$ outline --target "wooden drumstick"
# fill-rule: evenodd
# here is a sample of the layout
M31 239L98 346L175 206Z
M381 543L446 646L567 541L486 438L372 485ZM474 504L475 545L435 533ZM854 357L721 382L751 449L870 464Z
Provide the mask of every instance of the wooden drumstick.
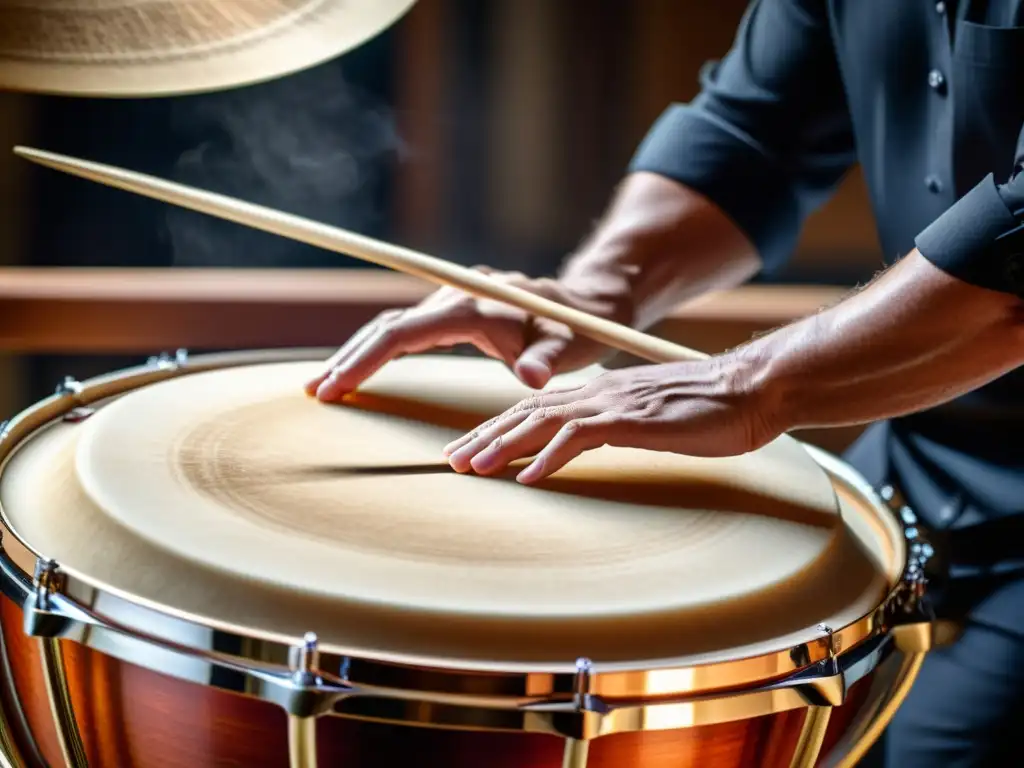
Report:
M441 259L277 210L120 168L26 147L14 148L15 154L49 168L220 218L426 279L437 284L455 287L478 297L501 301L535 315L559 322L581 334L608 346L656 363L705 359L707 355L650 335L615 322L594 316L507 284L476 271Z

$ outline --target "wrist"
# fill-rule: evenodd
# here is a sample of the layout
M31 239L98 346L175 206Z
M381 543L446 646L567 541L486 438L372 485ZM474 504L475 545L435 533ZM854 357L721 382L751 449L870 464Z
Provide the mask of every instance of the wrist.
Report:
M770 347L772 340L768 337L762 337L723 354L723 368L730 381L730 389L740 398L742 411L754 436L754 443L762 445L791 430L798 427L791 405L794 401L794 389L792 380L785 375Z
M570 294L585 302L598 315L633 327L636 316L636 301L634 285L635 270L631 270L623 263L591 251L569 259L557 282Z

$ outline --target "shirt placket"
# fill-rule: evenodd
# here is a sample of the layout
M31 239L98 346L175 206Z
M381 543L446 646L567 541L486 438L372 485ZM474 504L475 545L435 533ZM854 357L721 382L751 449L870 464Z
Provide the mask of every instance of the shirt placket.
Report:
M928 64L927 75L922 87L929 89L929 113L934 119L929 121L933 128L933 134L925 139L931 148L927 158L928 168L922 184L935 199L935 209L936 217L956 200L954 164L954 124L953 91L950 79L952 68L952 24L950 7L945 0L924 0L929 4L931 44L932 60Z

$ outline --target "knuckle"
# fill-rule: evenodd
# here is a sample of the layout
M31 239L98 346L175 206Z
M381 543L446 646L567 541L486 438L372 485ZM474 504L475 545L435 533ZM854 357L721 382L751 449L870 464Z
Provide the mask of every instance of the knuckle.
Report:
M510 284L517 286L521 286L532 281L531 279L523 273L519 271L511 271L513 272L508 272L503 275L503 279Z
M548 406L540 408L532 414L531 418L535 419L536 422L541 424L559 421L563 418L563 409L555 406Z
M586 425L581 420L570 420L563 425L562 430L564 434L567 438L577 437L586 429Z
M381 327L376 335L376 342L388 345L398 342L405 334L405 326L398 322L393 322Z
M541 403L537 397L531 397L521 401L514 406L511 412L517 414L518 414L532 410L531 417L536 416L537 409L541 407Z

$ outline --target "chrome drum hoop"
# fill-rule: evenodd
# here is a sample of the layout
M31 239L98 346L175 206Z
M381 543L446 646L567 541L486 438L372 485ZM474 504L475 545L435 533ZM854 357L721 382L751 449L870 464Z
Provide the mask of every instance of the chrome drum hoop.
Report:
M416 658L382 658L372 652L318 645L315 636L286 637L233 626L143 601L51 561L19 537L1 509L0 590L25 610L25 632L36 637L67 639L154 671L272 701L299 719L337 711L374 718L374 707L359 702L424 702L455 709L487 710L516 730L539 730L579 739L625 730L645 730L653 727L640 709L687 706L686 725L711 724L693 713L701 710L720 721L806 706L835 706L842 703L846 688L875 669L892 649L891 636L895 624L920 620L919 604L923 591L920 557L907 560L905 542L894 538L905 566L900 579L877 608L850 625L836 629L819 625L817 637L771 654L683 668L649 668L591 664L587 659L567 659L564 667L553 669L489 669L478 666L434 665ZM334 350L243 351L190 358L184 351L152 358L146 365L79 382L67 378L52 396L21 413L0 430L0 473L19 444L54 419L86 419L92 404L153 382L206 370L263 363L323 359ZM814 459L849 492L881 503L882 499L851 468L824 451L806 445ZM205 637L205 641L183 641L144 630L143 626L178 626L190 638ZM912 541L919 534L896 514L892 519ZM702 702L736 699L736 707L703 708ZM181 666L167 664L169 656L182 660ZM8 545L12 537L28 554ZM233 647L246 649L239 654L219 650ZM212 675L214 669L236 673ZM89 606L103 605L102 613Z

